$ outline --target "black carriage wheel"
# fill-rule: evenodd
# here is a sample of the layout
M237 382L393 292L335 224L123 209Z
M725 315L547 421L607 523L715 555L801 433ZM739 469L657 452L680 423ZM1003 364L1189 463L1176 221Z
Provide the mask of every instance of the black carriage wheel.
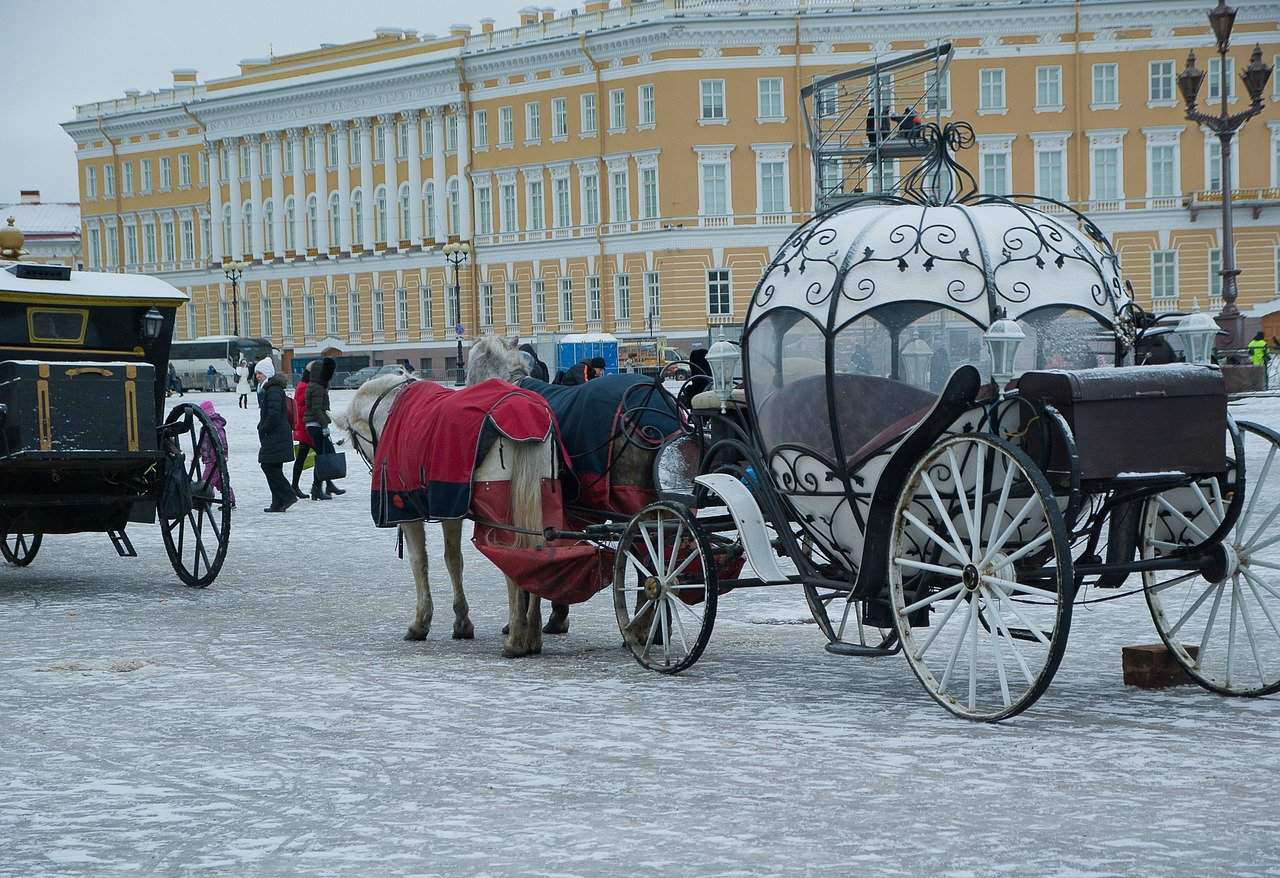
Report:
M826 585L820 586L804 583L803 590L806 602L816 624L829 643L843 643L880 650L892 650L897 644L897 632L892 628L881 628L864 621L865 601L850 600L852 585L844 589ZM812 556L813 539L806 535L800 541L802 549Z
M231 531L231 503L226 451L212 422L204 411L192 404L182 403L171 410L165 422L166 450L180 452L186 479L191 488L191 507L171 520L160 515L162 537L173 568L184 584L197 588L208 587L217 576L225 560ZM202 446L211 456L211 465L206 465L201 455Z
M628 649L642 666L661 673L676 674L693 665L702 656L713 629L718 597L718 578L710 540L687 507L677 502L661 501L649 505L630 520L617 546L613 581L613 596L618 625Z
M37 532L29 534L4 532L0 536L0 552L3 556L5 561L16 566L25 567L32 563L42 544L42 534Z

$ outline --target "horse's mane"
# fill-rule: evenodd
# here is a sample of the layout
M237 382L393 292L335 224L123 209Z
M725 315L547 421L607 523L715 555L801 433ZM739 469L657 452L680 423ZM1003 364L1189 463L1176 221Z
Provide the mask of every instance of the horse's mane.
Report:
M470 386L492 378L499 378L506 381L512 381L528 375L528 368L525 360L500 337L491 335L481 337L471 347L466 367L466 383Z

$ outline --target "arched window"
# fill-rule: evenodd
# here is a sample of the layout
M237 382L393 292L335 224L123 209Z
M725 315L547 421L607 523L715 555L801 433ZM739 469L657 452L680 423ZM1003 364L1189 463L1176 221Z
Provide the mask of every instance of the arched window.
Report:
M459 184L457 178L453 178L448 185L448 198L449 232L455 235L460 235L459 194Z
M410 235L410 189L407 183L401 185L398 195L398 206L397 204L399 233L402 239L409 239Z
M386 242L387 238L387 192L385 186L379 186L375 193L374 240Z
M237 258L238 254L232 254L231 249L232 207L229 203L223 206L222 229L222 251L226 260L233 260Z
M425 236L429 239L435 239L435 207L434 186L433 182L427 182L424 186L424 195L426 226Z
M307 199L307 225L306 230L307 238L306 245L309 249L317 247L317 199L314 193Z
M284 246L285 251L295 251L297 248L294 239L294 224L296 216L296 204L295 200L292 196L285 201Z
M277 243L274 239L274 206L271 199L267 199L263 205L263 240L265 244L264 250L277 254L280 252L277 247Z
M329 201L329 242L330 246L339 246L341 238L340 233L341 217L340 210L340 203L338 194L336 192L331 194Z
M364 208L363 201L363 194L361 190L357 189L352 192L351 199L351 207L352 237L353 241L362 241Z
M242 207L242 215L241 219L242 231L242 236L241 240L242 248L242 253L238 255L242 258L251 254L252 250L252 207L250 202L245 202Z

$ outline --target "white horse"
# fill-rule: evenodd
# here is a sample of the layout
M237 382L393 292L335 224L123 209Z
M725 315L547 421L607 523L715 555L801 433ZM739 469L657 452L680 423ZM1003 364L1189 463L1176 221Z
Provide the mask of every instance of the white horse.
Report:
M541 442L514 443L500 436L473 474L476 481L511 481L511 520L514 527L536 533L542 532L541 482L553 474L554 437ZM383 375L360 386L345 414L334 414L334 423L349 434L353 445L370 461L374 457L373 437L383 435L396 395L412 380L398 375ZM509 620L502 655L516 657L542 652L541 598L522 590L508 576ZM417 601L414 616L404 639L423 640L428 634L433 614L424 522L419 521L399 525L408 552L416 587ZM497 337L486 337L475 344L466 371L468 386L493 378L514 381L528 374L526 362ZM453 639L472 639L475 633L462 583L462 520L443 520L445 564L453 586ZM535 546L540 538L517 532L514 544L523 547Z

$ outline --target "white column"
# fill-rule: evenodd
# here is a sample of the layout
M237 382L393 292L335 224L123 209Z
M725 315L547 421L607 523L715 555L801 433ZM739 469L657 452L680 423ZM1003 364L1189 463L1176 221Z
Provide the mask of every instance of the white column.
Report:
M454 105L454 110L459 116L457 127L457 160L459 187L458 194L458 204L459 224L458 235L461 240L471 239L471 190L469 176L469 145L470 119L468 106L465 102Z
M410 227L407 235L411 247L418 247L422 242L423 225L422 220L422 175L419 132L420 114L418 110L410 110L402 114L403 121L407 126L408 154L406 158L409 186L411 191L409 205L409 219ZM405 234L403 229L400 234Z
M360 148L360 185L363 193L362 200L362 227L359 232L364 253L372 253L374 248L374 201L372 163L371 122L369 118L361 118L356 121Z
M337 190L339 198L339 240L338 244L341 254L350 254L352 243L350 204L349 149L348 145L349 129L347 123L344 121L333 123L333 127L337 135Z
M230 159L229 201L231 205L231 256L236 260L242 260L245 255L245 243L243 239L242 211L240 181L242 174L240 163L240 138L230 138L224 141L224 148L228 150Z
M432 148L434 198L433 205L435 237L436 242L442 244L447 241L447 226L445 205L446 197L444 106L432 107Z
M272 249L274 260L282 261L286 251L285 242L285 226L286 220L284 182L281 141L279 132L269 132L266 136L269 146L271 165L271 197L274 205L272 219Z
M207 265L220 265L224 258L222 250L222 228L221 183L219 177L220 167L218 143L214 142L207 145L207 157L210 214L215 225L210 231L210 253L203 254Z
M316 195L317 205L316 239L315 244L318 258L327 258L330 245L329 236L329 193L326 166L327 160L326 125L309 125L307 130L313 139L313 172L314 176L313 191Z
M397 114L380 115L377 120L384 128L384 183L387 195L387 219L385 231L387 248L390 252L397 250L403 233L399 228L399 206L397 168L397 159L398 139L396 129Z
M305 167L303 133L299 128L288 129L293 168L292 185L295 207L293 234L296 256L305 257L307 251L306 234L307 201L304 176ZM319 204L317 204L318 212L317 220L319 218Z
M249 174L251 209L251 220L250 235L253 261L260 263L263 259L264 249L262 220L263 216L263 204L261 180L261 161L260 140L258 135L249 135L244 139L249 145Z

